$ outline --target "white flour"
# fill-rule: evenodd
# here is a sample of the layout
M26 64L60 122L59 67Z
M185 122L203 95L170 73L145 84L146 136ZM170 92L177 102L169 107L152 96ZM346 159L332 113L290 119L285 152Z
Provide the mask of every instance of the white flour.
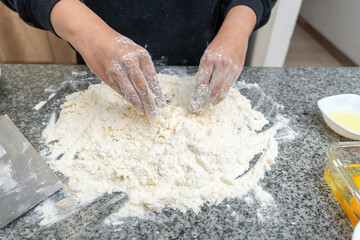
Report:
M12 170L10 165L8 164L6 164L0 163L0 193L5 193L5 195L12 193L10 192L18 191L17 186L18 188L18 185L12 175ZM0 150L3 149L0 145Z
M43 107L48 101L56 95L57 94L53 93L47 98L49 99L45 101L41 101L32 108L35 109L37 111Z
M0 145L0 157L4 156L6 154L6 150L4 149L2 145Z
M114 91L104 85L91 85L88 90L71 94L67 97L56 125L51 124L46 128L43 135L47 142L59 140L49 146L52 152L50 166L69 177L69 187L78 201L82 203L88 202L107 192L122 191L129 195L129 201L121 210L122 215L139 215L147 211L158 212L166 206L182 210L191 209L196 213L205 200L218 204L226 197L240 196L257 187L257 183L274 162L277 155L277 143L274 137L276 128L260 131L268 122L260 112L251 109L251 103L236 90L232 89L226 99L216 106L208 109L201 115L194 115L188 110L195 82L194 77L181 78L168 75L159 75L162 87L170 106L160 110L158 118L152 119L138 115L132 106ZM252 168L238 179L235 179L249 168L249 163L255 155L261 153L260 158Z

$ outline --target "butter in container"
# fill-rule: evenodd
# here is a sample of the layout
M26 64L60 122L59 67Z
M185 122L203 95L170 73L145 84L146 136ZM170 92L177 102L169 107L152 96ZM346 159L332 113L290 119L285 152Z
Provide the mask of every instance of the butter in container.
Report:
M329 147L327 154L328 158L325 169L324 176L331 190L337 199L353 226L356 226L360 219L360 141L355 142L344 142L335 144Z

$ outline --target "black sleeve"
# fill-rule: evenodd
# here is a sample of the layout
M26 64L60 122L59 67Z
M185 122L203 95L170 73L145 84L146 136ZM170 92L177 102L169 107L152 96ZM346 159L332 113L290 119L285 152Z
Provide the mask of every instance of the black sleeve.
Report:
M24 21L31 26L42 29L47 30L54 32L50 20L50 14L52 10L56 3L61 0L0 0L2 2L8 7L19 14L20 18Z
M271 12L272 9L276 2L276 0L223 0L221 5L222 13L224 18L230 9L238 5L245 5L251 8L255 13L257 18L257 22L254 31L259 28L266 24L269 19Z

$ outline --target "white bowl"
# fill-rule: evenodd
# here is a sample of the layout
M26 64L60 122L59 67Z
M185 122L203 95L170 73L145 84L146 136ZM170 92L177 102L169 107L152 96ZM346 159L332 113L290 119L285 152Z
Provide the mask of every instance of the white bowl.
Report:
M352 239L353 240L359 240L360 238L360 224L357 224L353 232Z
M360 95L352 94L340 94L342 95L337 95L326 97L318 101L318 106L321 111L323 117L328 126L334 131L342 136L347 138L356 140L360 140L360 133L355 132L345 128L330 118L329 114L336 110L345 110L354 112L360 115Z

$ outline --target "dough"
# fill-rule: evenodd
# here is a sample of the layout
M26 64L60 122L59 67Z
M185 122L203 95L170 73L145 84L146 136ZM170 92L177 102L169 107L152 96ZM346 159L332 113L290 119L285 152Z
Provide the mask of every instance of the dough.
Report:
M50 124L45 130L43 135L47 142L56 141L50 144L51 156L50 166L69 178L68 187L80 203L88 202L103 194L118 191L126 192L129 196L129 201L121 210L122 214L139 215L147 211L158 212L166 206L184 211L191 208L196 214L205 200L218 204L226 197L235 197L244 194L254 187L273 163L277 155L277 143L274 138L275 129L260 131L268 122L261 113L251 109L250 101L243 96L235 89L231 89L227 98L215 107L210 107L201 115L196 115L189 112L189 105L195 82L195 77L181 78L177 76L158 75L169 105L159 111L159 116L153 119L138 115L132 106L108 86L100 84L91 86L85 91L77 92L67 96L56 124ZM263 153L255 165L240 178L235 179L249 168L249 163L258 153Z

